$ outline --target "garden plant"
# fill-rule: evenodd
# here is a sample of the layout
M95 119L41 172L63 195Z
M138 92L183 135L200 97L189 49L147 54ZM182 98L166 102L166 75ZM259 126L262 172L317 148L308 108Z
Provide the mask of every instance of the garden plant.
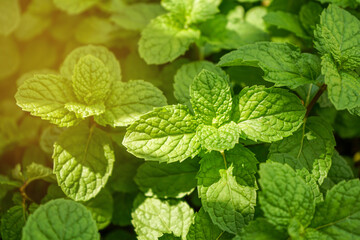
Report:
M287 240L360 240L360 0L0 0L0 233L3 240Z

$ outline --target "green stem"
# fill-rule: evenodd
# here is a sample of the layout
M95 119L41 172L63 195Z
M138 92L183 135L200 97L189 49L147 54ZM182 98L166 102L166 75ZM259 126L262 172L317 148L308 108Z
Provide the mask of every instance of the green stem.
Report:
M225 155L224 151L220 151L221 154L223 158L225 167L227 170L227 164Z

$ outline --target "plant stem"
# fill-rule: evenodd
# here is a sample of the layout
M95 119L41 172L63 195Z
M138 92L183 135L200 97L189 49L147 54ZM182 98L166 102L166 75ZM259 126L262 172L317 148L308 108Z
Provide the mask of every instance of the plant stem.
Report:
M224 151L220 151L221 154L223 158L225 167L227 170L227 164L225 155Z
M20 193L22 197L22 206L25 211L27 211L26 202L27 201L31 201L32 203L32 199L27 196L26 191L26 187L28 186L28 182L26 180L23 185L19 188Z
M303 119L307 119L311 111L315 104L326 89L327 87L327 85L325 84L323 84L318 91L307 107L307 112L306 110L305 118Z

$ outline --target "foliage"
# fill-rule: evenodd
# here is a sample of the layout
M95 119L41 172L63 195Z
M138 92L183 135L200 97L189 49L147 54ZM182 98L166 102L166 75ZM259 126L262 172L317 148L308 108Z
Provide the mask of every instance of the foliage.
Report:
M359 0L128 0L0 0L0 233L3 240L88 239L195 240L312 239L329 240L360 239L360 183L359 179L360 133L360 27Z

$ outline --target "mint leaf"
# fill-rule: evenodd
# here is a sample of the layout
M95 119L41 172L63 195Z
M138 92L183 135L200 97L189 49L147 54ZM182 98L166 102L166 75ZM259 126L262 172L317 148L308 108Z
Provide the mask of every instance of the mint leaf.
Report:
M213 222L222 230L235 234L240 233L242 228L252 220L254 214L256 202L256 189L255 176L257 160L251 152L238 144L237 147L224 153L225 158L218 152L206 154L200 163L201 165L198 175L198 190L204 210L209 214Z
M6 36L10 34L16 29L20 22L21 16L20 17L21 11L20 5L18 0L14 0L12 1L1 1L0 4L0 35L4 35Z
M67 79L58 75L46 74L48 75L35 75L31 78L27 79L19 88L15 96L18 105L25 111L29 111L32 115L41 117L43 119L62 127L67 126L73 126L78 124L80 120L76 117L75 113L71 112L65 108L65 104L76 100L75 96L72 89L71 84Z
M2 53L0 56L0 80L4 79L14 74L19 68L21 59L20 56L20 52L19 48L16 43L13 39L0 36L0 50Z
M300 127L303 118L305 114L305 109L298 98L293 94L283 89L271 88L266 88L262 86L253 86L255 87L245 88L239 93L239 117L237 121L239 127L246 135L250 139L256 141L273 142L289 136Z
M207 70L202 70L195 78L192 83L190 89L191 103L195 113L197 116L204 124L216 126L217 127L230 120L231 116L232 106L232 101L231 90L228 81L218 75Z
M139 41L139 52L141 57L145 60L147 64L161 64L172 61L186 52L191 43L193 43L199 36L199 31L191 28L185 28L184 19L175 16L171 14L165 14L153 19L147 27L142 31L140 40Z
M68 240L78 239L87 240L96 240L101 238L97 230L95 222L92 218L90 212L85 207L80 204L70 200L61 199L57 199L40 206L28 219L22 233L22 240L35 240L42 239L55 240L59 239Z
M303 168L304 169L298 170L296 171L297 175L301 176L306 183L311 187L314 197L315 202L316 204L323 201L323 195L321 191L316 177L310 173L307 169ZM293 222L295 227L297 224L297 220ZM290 229L290 226L289 227Z
M359 1L357 0L317 0L320 1L322 3L331 3L343 8L351 7L352 8L356 8L358 5Z
M299 177L289 165L272 162L260 164L260 178L259 182L262 189L260 196L260 201L261 207L267 219L272 223L286 228L289 224L291 219L296 219L305 227L309 225L315 210L315 203L313 193L311 189L300 176Z
M193 218L194 212L186 202L174 200L162 200L154 198L146 198L140 195L135 200L132 215L133 220L132 221L139 240L155 240L167 233L172 234L186 240L186 236ZM152 216L150 217L143 217L145 216Z
M252 219L256 202L256 193L255 188L251 188L244 186L238 185L232 172L233 168L232 166L225 170L219 171L221 176L220 180L209 187L206 192L206 198L202 197L202 202L204 207L212 217L213 221L222 229L235 234ZM230 220L224 217L231 215ZM215 218L221 218L216 220Z
M137 173L135 177L135 181L139 187L141 191L145 193L146 196L155 196L159 198L181 198L191 193L195 189L196 185L196 175L199 169L199 165L196 159L188 159L181 163L176 162L168 164L164 163L145 162L138 168Z
M90 16L81 19L80 23L76 26L75 37L77 41L83 44L100 44L107 45L111 42L116 41L116 36L118 33L118 27L116 26L106 18L102 17L94 16Z
M243 230L238 239L241 240L252 240L256 239L271 240L284 240L288 239L288 237L285 233L278 230L275 225L273 225L263 218L258 218L250 222Z
M72 81L74 90L76 96L79 101L89 105L103 103L107 97L110 90L111 82L110 75L108 70L104 63L99 59L91 55L87 55L80 58L74 68L74 72L72 77Z
M322 239L330 239L334 240L347 239L355 239L360 237L359 221L360 215L360 207L358 203L360 198L360 183L358 179L347 181L348 182L343 181L338 184L328 191L325 201L317 206L315 214L310 226L318 232Z
M334 60L345 69L353 69L360 66L360 34L358 30L360 27L360 21L348 12L332 4L322 12L320 19L320 23L317 27L315 33L315 46L322 54L326 54L330 53Z
M96 122L102 125L109 125L113 127L120 126L126 126L139 119L140 116L150 111L155 107L160 107L166 105L166 99L161 91L150 83L140 80L133 80L125 83L118 81L114 82L112 86L108 97L105 103L106 109L104 113L94 118Z
M223 125L218 128L212 126L206 125L200 125L197 130L197 135L201 144L201 146L209 151L215 150L216 151L230 150L230 149L234 148L235 144L237 144L240 136L240 130L237 124L233 122L231 122Z
M140 30L144 29L151 20L159 15L164 13L163 8L159 4L155 3L137 3L129 5L122 8L117 11L112 15L111 15L110 19L119 26L125 29L132 30Z
M219 6L222 0L162 0L161 5L166 9L176 15L180 17L184 17L186 20L186 24L188 25L192 23L196 23L204 21L210 18L215 14L219 12L218 6Z
M81 13L85 11L93 6L100 1L98 0L86 0L88 1L80 0L53 0L56 7L63 11L67 12L67 13L72 15Z
M319 4L315 2L308 2L301 7L299 14L299 18L300 20L302 25L309 35L313 36L316 26L320 21L320 15L323 10L322 6Z
M25 214L24 210L22 206L15 206L11 208L1 217L1 225L0 230L2 239L7 240L16 240L21 239L22 232L22 228L24 227L26 219L25 218Z
M203 208L202 208L196 213L194 222L190 227L189 231L186 237L187 240L220 240L231 239L230 234L227 233L222 230L215 225L213 223L209 215L205 212Z
M68 54L60 68L60 74L71 80L74 72L74 68L81 58L90 55L99 59L107 68L110 75L110 82L113 82L121 80L121 72L120 65L114 54L105 47L101 46L88 45L86 46L78 47Z
M20 188L22 184L21 182L13 180L10 180L7 176L3 175L0 174L0 200L6 195L7 191L14 190L12 189Z
M246 45L223 56L218 65L223 66L250 66L259 67L265 72L264 80L275 83L276 86L286 86L293 88L309 83L313 83L317 81L317 78L320 74L320 59L315 55L300 52L299 48L296 47L287 43L261 42L262 43L257 43Z
M65 108L70 111L75 113L76 117L79 118L83 119L87 117L93 116L97 116L105 112L105 107L103 103L96 103L92 105L83 104L78 102L70 102L65 104Z
M196 135L196 129L198 125L197 120L189 113L189 109L185 106L181 105L171 105L160 108L156 108L151 112L144 115L138 120L128 127L127 131L123 140L123 144L130 153L140 158L145 158L145 160L155 160L161 162L171 162L182 161L189 157L193 157L197 155L200 150L200 144Z
M174 77L174 94L175 98L180 102L178 103L184 104L191 107L190 98L190 87L195 77L203 70L208 70L226 79L227 77L225 72L214 64L210 62L206 61L193 61L195 62L188 63L181 66L176 73Z
M42 151L50 155L52 154L53 150L53 145L57 139L60 135L63 130L63 129L57 127L57 126L52 125L43 129L43 130L40 137L39 144L41 148Z
M54 145L54 151L53 155L54 163L54 170L59 184L66 195L71 198L77 201L86 201L96 196L105 185L113 169L114 158L114 154L111 140L107 134L93 125L90 129L85 123L76 127L70 128L62 133L57 141Z
M329 189L336 185L338 183L344 180L348 181L354 178L354 174L352 170L346 160L341 156L339 154L336 150L334 153L332 159L331 167L326 178L321 186L323 188Z
M360 79L359 75L354 72L348 72L341 70L339 71L333 59L327 54L322 57L322 72L324 76L324 80L328 87L328 96L331 102L332 102L336 109L340 110L345 109L352 109L360 106Z
M305 128L300 129L291 136L280 141L272 144L270 148L270 152L268 158L273 161L287 164L296 170L299 169L307 169L321 185L324 180L331 166L333 152L336 144L332 131L332 127L325 121L319 117L309 117L305 124Z
M27 166L25 171L24 174L27 183L29 183L35 180L40 179L44 180L51 183L56 181L55 175L53 174L53 170L41 164L37 164L39 163L32 162L31 164Z
M99 230L103 229L109 225L112 219L113 211L113 199L111 194L107 189L103 189L96 197L88 201L83 203L83 204L91 213L92 217L95 221L98 229Z
M274 25L280 29L283 29L291 32L295 34L295 35L305 39L309 38L305 31L304 30L300 22L299 16L291 13L280 11L274 11L276 12L271 12L267 13L264 17L264 20L267 24Z

